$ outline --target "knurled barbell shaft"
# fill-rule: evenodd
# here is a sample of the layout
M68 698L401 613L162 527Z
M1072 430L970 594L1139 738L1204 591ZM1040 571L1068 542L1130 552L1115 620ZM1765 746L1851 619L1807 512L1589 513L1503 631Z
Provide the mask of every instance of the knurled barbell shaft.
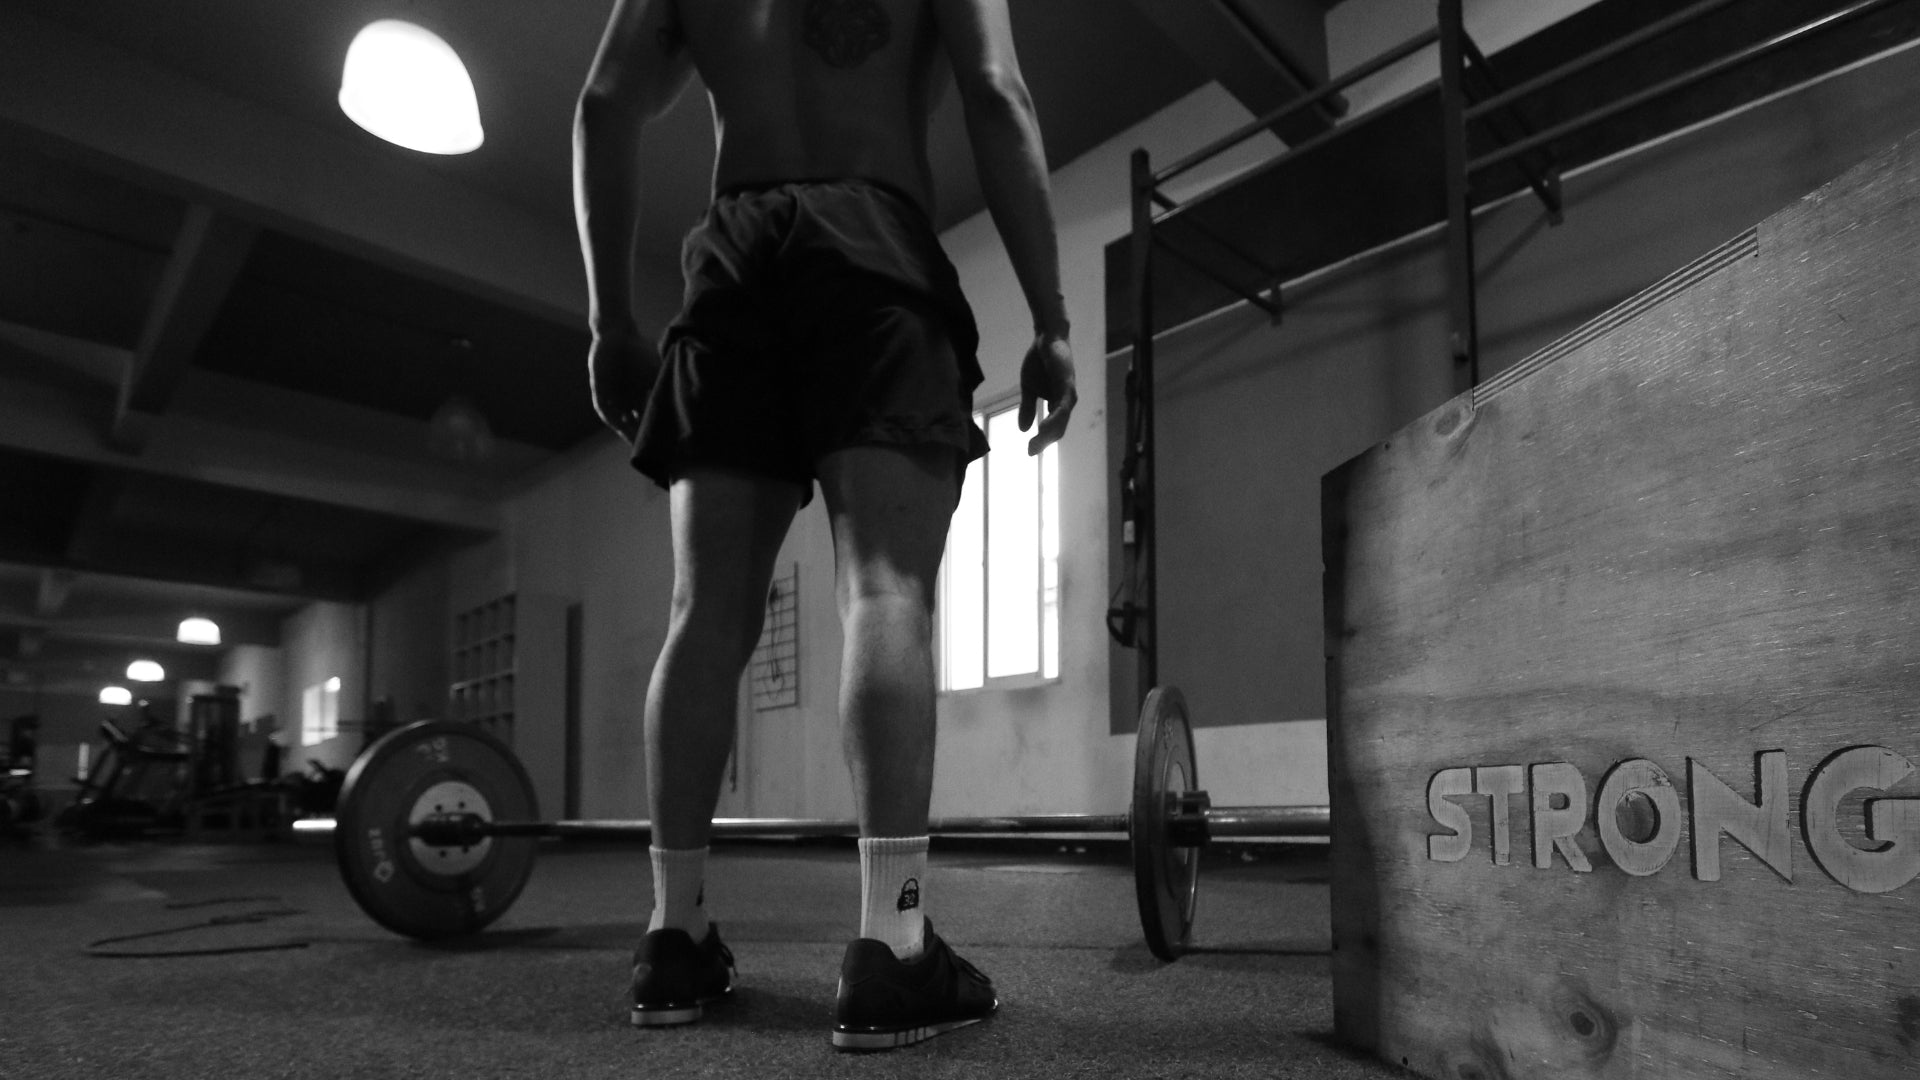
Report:
M481 821L456 815L444 822L424 821L415 826L416 835L426 843L458 843L486 837L544 837L617 840L650 839L653 830L648 820ZM1326 836L1331 816L1327 806L1249 807L1208 807L1202 811L1208 837L1297 837ZM930 835L966 835L1016 833L1127 833L1127 815L1060 813L967 818L937 818L929 820ZM840 819L766 818L715 818L710 833L718 837L827 837L859 835L858 822Z
M1125 832L1125 815L1054 814L1004 817L935 819L929 821L929 832L944 835L1019 832ZM625 820L495 821L474 826L472 836L552 837L617 840L650 838L653 829L648 819ZM761 818L715 818L710 833L718 837L830 837L859 835L858 822L846 819ZM416 825L416 834L429 842L433 823L431 819ZM458 824L449 827L458 829L466 827Z

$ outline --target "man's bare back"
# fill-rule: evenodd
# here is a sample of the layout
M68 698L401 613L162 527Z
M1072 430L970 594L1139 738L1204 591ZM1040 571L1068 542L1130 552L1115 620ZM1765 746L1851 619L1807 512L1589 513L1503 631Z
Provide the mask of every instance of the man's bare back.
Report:
M1041 400L1051 409L1028 444L1031 454L1062 436L1077 397L1038 117L1019 69L1006 0L618 0L581 97L575 123L576 206L588 275L589 323L595 337L589 363L595 408L609 425L632 441L658 367L634 315L632 265L642 161L635 152L641 128L670 109L698 71L708 85L718 141L714 191L793 181L866 179L907 193L932 220L932 183L926 148L929 115L949 84L958 94L983 193L1033 317L1035 340L1021 366L1021 428L1034 424Z
M883 181L913 196L924 210L932 211L932 185L926 150L928 116L951 79L928 0L679 0L676 27L712 97L718 151L714 179L717 191L747 184L799 179L861 177Z

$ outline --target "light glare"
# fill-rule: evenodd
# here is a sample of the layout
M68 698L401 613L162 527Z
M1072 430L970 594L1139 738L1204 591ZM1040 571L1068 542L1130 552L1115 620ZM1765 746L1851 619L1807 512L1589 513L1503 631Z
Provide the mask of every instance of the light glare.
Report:
M463 154L478 148L484 140L473 83L463 62L444 40L419 25L387 18L370 24L360 31L347 51L338 101L344 113L369 133L406 148L433 154Z
M132 703L131 691L124 687L111 685L102 688L99 694L99 702L104 705L115 706L126 706ZM83 758L81 765L81 772L85 774L86 766ZM82 750L87 749L83 743Z
M165 679L165 672L162 666L156 662L149 660L136 660L129 665L126 672L126 679L137 682L158 682Z
M990 444L1008 448L997 456L990 455L986 496L988 529L987 548L986 618L988 622L986 676L992 678L1035 672L1040 666L1040 634L1041 534L1039 514L1039 461L1025 453L1025 440L1018 427L1018 411L1009 409L989 418L986 433Z
M219 626L209 619L198 617L190 617L180 622L177 632L177 640L183 643L210 645L221 645L221 632Z

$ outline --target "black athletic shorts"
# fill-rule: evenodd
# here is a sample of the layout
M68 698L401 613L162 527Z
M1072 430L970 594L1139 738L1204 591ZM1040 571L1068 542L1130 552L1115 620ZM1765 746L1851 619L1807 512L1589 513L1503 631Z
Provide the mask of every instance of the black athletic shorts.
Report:
M683 244L684 302L661 339L662 372L646 406L632 458L635 467L664 487L690 466L722 466L803 484L811 502L815 461L829 452L861 444L945 445L959 454L958 473L988 450L984 433L971 421L971 394L983 379L977 359L978 331L958 278L926 216L915 202L884 183L852 179L791 182L731 189L720 194Z

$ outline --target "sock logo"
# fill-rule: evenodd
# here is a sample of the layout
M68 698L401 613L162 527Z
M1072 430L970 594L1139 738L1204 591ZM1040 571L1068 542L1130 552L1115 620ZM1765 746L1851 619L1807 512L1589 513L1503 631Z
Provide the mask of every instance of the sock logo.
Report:
M919 904L919 886L916 878L908 878L903 885L897 901L897 910L903 912L917 908Z

